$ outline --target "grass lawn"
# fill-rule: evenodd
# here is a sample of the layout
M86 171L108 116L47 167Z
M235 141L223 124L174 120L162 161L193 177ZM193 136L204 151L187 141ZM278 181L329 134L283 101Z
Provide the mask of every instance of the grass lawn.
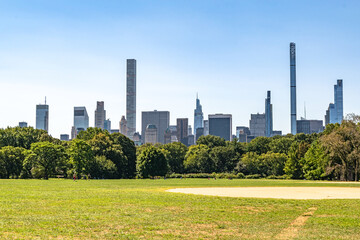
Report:
M0 239L164 239L273 239L280 238L283 231L292 227L299 216L305 216L309 209L316 209L301 227L295 227L294 234L290 236L295 239L360 239L360 200L291 200L217 197L164 192L168 189L180 187L243 186L317 186L340 187L360 187L360 184L278 180L232 180L220 179L216 180L200 179L134 180L103 180L79 181L50 179L52 180L0 180Z

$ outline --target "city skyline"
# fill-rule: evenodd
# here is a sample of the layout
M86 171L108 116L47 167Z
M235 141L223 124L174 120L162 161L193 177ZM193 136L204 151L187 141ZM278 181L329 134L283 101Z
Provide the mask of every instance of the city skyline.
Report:
M179 2L148 4L136 1L132 3L110 1L105 4L92 3L83 8L84 1L80 1L70 9L66 9L66 3L27 4L23 1L0 2L1 35L0 80L5 91L0 97L1 106L4 111L0 120L0 127L15 126L21 121L27 121L29 126L35 126L35 107L47 95L51 112L49 118L49 133L57 138L63 133L70 134L74 106L85 106L89 113L95 112L96 101L105 101L108 117L117 127L122 115L126 115L126 59L137 59L137 84L136 115L141 116L141 111L170 111L170 125L175 124L177 118L187 117L193 123L194 99L198 91L203 107L203 114L232 113L233 133L236 126L247 126L251 113L264 113L263 100L268 89L272 92L273 115L274 129L282 130L284 134L290 132L289 56L288 44L295 41L297 49L297 119L305 115L301 112L306 101L308 118L323 120L325 112L333 98L333 85L337 78L346 81L344 92L344 113L360 113L356 104L360 73L358 69L360 49L352 43L359 40L359 31L353 24L360 19L356 10L360 5L355 1L341 1L297 2L286 5L283 0L268 4L263 1L222 5L220 1L206 2L201 1L189 4ZM141 119L137 117L136 130L141 131ZM94 120L91 116L89 125L94 127ZM135 19L130 27L125 24Z

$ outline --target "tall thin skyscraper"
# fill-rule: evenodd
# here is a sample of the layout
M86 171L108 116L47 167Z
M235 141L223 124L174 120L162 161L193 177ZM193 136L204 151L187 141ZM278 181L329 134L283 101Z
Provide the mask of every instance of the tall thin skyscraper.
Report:
M203 122L203 118L202 105L200 103L200 99L199 101L198 96L197 94L196 103L196 109L194 111L194 134L196 134L196 130L199 128L203 128L204 127Z
M291 42L290 45L290 87L291 107L291 132L294 136L297 132L296 121L296 54L295 43Z
M102 101L97 101L97 106L95 112L95 127L98 128L104 129L104 124L106 117L106 111L104 109L104 102Z
M178 118L177 121L177 137L178 141L186 145L188 144L188 118Z
M271 95L271 91L267 91L267 97L265 100L265 135L266 137L270 137L272 136L273 128L273 116L272 112Z
M36 129L40 129L44 130L48 132L49 120L49 107L46 103L46 98L45 100L45 104L42 104L36 105Z
M336 113L335 118L337 123L341 124L341 123L343 119L343 83L342 79L338 79L336 85L334 85L334 99L335 111Z
M136 131L136 60L134 59L127 59L127 84L126 89L127 93L126 104L126 109L127 131L127 136L131 139L133 139L133 136Z

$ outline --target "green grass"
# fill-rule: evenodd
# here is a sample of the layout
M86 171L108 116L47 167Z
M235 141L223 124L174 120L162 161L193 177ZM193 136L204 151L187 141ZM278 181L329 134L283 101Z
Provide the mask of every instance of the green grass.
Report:
M200 179L134 180L103 180L79 181L50 179L52 180L0 180L0 238L5 239L162 239L274 239L283 229L288 228L295 219L304 213L311 207L318 208L296 235L298 239L360 239L360 200L291 200L217 197L164 192L167 189L178 187L243 186L311 186L348 187L360 187L360 184L277 180L232 180L220 179L216 180Z

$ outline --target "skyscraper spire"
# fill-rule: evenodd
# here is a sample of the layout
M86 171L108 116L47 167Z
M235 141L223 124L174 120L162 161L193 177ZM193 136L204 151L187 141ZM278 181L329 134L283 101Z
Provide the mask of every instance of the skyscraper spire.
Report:
M199 128L203 128L203 116L202 107L198 98L198 94L197 92L196 101L196 109L194 111L194 135L196 135L196 129Z

